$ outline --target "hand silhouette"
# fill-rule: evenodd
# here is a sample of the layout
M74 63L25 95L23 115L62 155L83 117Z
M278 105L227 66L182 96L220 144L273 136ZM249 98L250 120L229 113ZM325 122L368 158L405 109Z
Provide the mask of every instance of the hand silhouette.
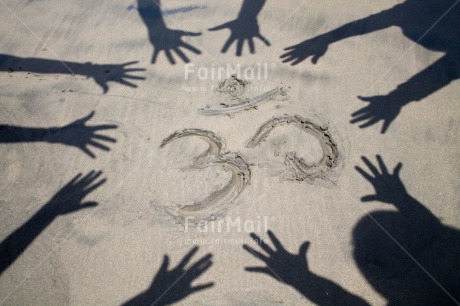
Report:
M268 256L256 250L245 244L243 248L257 258L264 262L268 266L264 267L249 267L245 268L246 271L263 273L271 276L277 280L297 288L299 284L304 282L306 276L309 272L306 254L310 244L309 242L304 242L299 249L299 253L295 255L288 252L282 245L275 235L270 231L267 232L275 248L273 249L259 238L260 237L253 233L250 235L253 240L258 243Z
M287 52L281 55L280 57L283 63L291 62L291 65L296 65L303 61L311 56L311 61L314 65L318 62L319 58L325 54L327 50L330 42L321 36L319 36L314 38L306 40L296 45L291 46L284 49Z
M104 94L108 92L109 88L107 84L109 82L115 82L130 87L135 88L139 87L137 85L127 80L145 80L145 77L136 76L129 73L145 71L145 69L141 68L128 68L126 67L138 63L138 61L129 62L121 64L90 64L92 69L84 70L90 73L86 76L89 78L93 78L96 83L103 89Z
M198 247L193 247L189 253L185 255L181 262L174 268L168 271L170 259L166 254L164 257L163 262L150 287L144 292L124 304L125 305L166 305L175 303L196 292L212 287L214 283L209 283L193 286L190 284L212 266L212 254L207 254L192 265L187 269L184 267L189 263L191 259L198 250Z
M372 175L366 172L361 168L357 166L355 168L359 173L373 185L376 193L375 195L368 195L361 198L362 202L375 201L380 201L386 203L396 204L400 202L401 198L407 195L407 192L399 176L400 171L402 167L402 163L398 163L395 167L392 174L389 173L380 155L377 155L376 157L380 167L381 173L379 171L366 157L362 156L362 159L371 171Z
M260 39L265 45L270 46L270 42L262 35L260 33L259 26L257 20L257 16L265 3L265 0L245 0L241 8L238 18L232 21L227 22L221 25L208 29L210 31L216 31L228 28L232 32L221 50L222 53L226 53L230 46L236 41L237 41L236 55L241 57L244 41L247 40L251 55L255 53L254 37Z
M56 217L74 212L80 210L96 206L97 202L88 202L82 203L83 199L90 193L105 183L105 179L96 182L101 172L90 171L85 177L81 178L82 174L79 174L57 192L50 201L46 204L26 222L12 233L0 243L0 275L12 264L16 261L19 257L38 236L54 221Z
M189 44L183 41L182 38L187 36L192 37L201 35L201 33L169 29L166 24L163 18L163 13L161 9L161 0L137 0L139 14L146 26L148 31L150 41L154 49L151 61L153 65L156 61L160 51L164 51L170 64L174 65L176 62L173 56L173 52L178 56L186 63L191 62L185 54L182 49L187 49L196 54L201 54L201 51Z
M251 54L255 53L254 37L260 39L265 45L270 46L270 42L266 38L260 34L258 24L256 19L253 19L241 17L237 19L209 29L207 30L212 31L216 31L227 28L231 31L230 37L228 38L221 51L222 53L226 53L230 46L237 40L237 44L236 55L241 57L244 41L247 40L249 48Z
M283 283L291 286L315 304L322 305L370 305L358 296L347 291L335 283L310 271L308 265L306 254L310 244L309 242L305 242L300 246L298 254L291 254L285 249L275 235L270 231L267 232L275 248L275 250L261 240L256 234L252 233L251 236L255 242L257 242L266 254L257 251L247 245L243 245L243 248L257 258L263 261L267 265L264 267L249 267L245 268L246 271L263 273L271 276L277 280Z
M97 206L97 202L88 202L82 203L83 199L90 193L105 183L106 179L103 179L97 182L96 181L102 173L101 171L96 172L92 171L82 178L81 173L76 176L66 185L59 190L56 194L43 208L46 212L51 213L56 216L68 214L80 210L92 207Z
M94 80L103 90L104 94L108 92L108 82L116 82L136 89L137 85L128 81L129 79L134 80L144 80L146 78L130 74L136 72L145 71L145 69L139 68L129 68L126 67L138 63L137 61L129 62L122 64L94 64L90 62L83 63L48 59L42 58L24 58L6 54L0 54L0 71L34 72L40 74L68 74L85 76Z
M365 128L376 123L381 120L385 121L384 122L381 131L382 134L386 132L389 127L391 123L397 116L401 110L402 106L404 105L397 100L393 99L388 96L383 96L363 97L359 96L358 98L365 102L369 102L370 104L357 111L352 114L353 119L349 123L355 123L364 121L368 121L358 126L361 128Z
M166 28L157 31L150 35L150 41L154 47L154 51L151 62L152 64L156 63L157 58L160 51L164 51L169 62L174 65L176 62L172 54L173 50L185 63L189 63L191 61L189 59L180 48L184 48L196 54L201 54L201 51L189 44L183 41L181 37L187 36L192 37L201 35L201 33L178 30L173 30Z
M77 120L63 127L50 129L50 134L47 140L52 143L60 143L66 145L73 146L78 148L91 157L95 159L95 155L88 149L88 146L93 146L105 151L110 151L109 147L99 142L103 141L115 143L115 139L101 134L97 134L98 131L118 128L114 125L85 126L86 124L94 115L94 111L87 116Z

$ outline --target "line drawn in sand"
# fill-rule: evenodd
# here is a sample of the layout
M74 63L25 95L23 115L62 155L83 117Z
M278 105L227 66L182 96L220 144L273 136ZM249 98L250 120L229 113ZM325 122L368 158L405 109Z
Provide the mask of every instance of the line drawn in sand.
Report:
M198 226L209 221L215 220L222 216L232 207L231 205L246 187L250 183L251 175L249 164L245 162L239 153L231 152L225 152L223 141L213 132L200 129L190 128L175 132L162 141L160 148L164 148L168 144L177 139L191 136L198 137L207 142L209 146L207 150L195 158L191 168L200 169L212 166L222 166L227 171L231 171L232 177L228 184L219 190L215 191L209 196L190 205L166 206L158 209L167 213L175 218L179 223ZM318 124L309 119L304 118L297 115L292 116L284 115L285 116L274 117L263 124L247 144L247 148L254 148L263 142L268 136L272 130L279 126L291 124L312 135L318 139L322 147L323 155L320 161L312 164L308 164L294 152L287 152L284 157L286 168L283 178L287 180L306 181L312 183L316 179L334 183L330 178L331 170L339 164L339 153L336 142L334 141L326 124Z
M231 171L232 177L229 183L221 189L214 192L206 198L191 205L187 205L174 207L166 207L164 210L182 224L195 225L204 222L215 220L226 212L234 201L250 182L251 176L249 166L238 153L232 152L225 152L223 143L221 139L211 131L190 128L175 132L163 140L160 146L161 149L171 142L180 138L193 136L198 137L208 143L209 147L207 151L195 158L192 168L201 169L211 166L221 166L227 171Z
M327 125L316 124L310 119L303 118L298 115L291 116L287 115L274 117L263 124L256 133L250 140L247 145L248 148L253 148L257 146L266 139L272 130L279 126L286 125L293 125L310 134L318 139L321 145L323 152L323 156L320 161L310 165L305 162L302 158L298 157L296 152L287 152L284 157L285 163L287 169L283 176L284 179L301 181L308 180L312 181L317 178L328 180L326 174L331 170L337 166L339 159L339 153L336 142L333 139Z
M221 103L218 105L210 106L208 105L201 109L200 110L201 114L208 116L227 115L231 115L237 112L253 109L256 109L261 103L272 100L280 96L287 96L287 90L283 87L278 87L258 96L251 98L242 98L242 97L246 91L246 87L250 82L242 80L233 75L230 78L220 82L217 91L229 94L232 100L238 100L238 102L234 104Z

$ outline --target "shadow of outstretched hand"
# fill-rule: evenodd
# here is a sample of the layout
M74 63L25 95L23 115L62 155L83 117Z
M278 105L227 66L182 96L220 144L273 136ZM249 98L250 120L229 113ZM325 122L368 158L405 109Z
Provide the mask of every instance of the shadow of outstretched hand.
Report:
M95 159L95 155L90 151L88 147L91 146L98 148L104 151L108 151L111 149L104 144L100 143L103 142L115 143L116 139L97 133L103 130L116 129L118 125L109 125L87 126L86 124L94 115L94 111L87 116L77 120L63 127L50 129L50 134L47 141L53 143L60 143L66 145L77 147L89 156Z
M353 256L361 273L377 292L387 299L389 305L458 305L458 291L460 280L459 274L453 272L460 261L460 237L458 229L454 229L442 224L439 218L431 212L429 208L408 193L400 177L402 163L398 163L391 173L387 168L381 156L376 156L378 164L373 164L365 157L361 158L370 170L366 171L357 166L356 170L375 188L375 194L365 196L360 199L364 202L375 201L392 204L396 210L377 210L368 213L359 220L353 230Z
M190 62L189 58L187 57L182 49L186 49L196 54L201 54L201 51L183 40L184 37L192 37L201 35L202 33L179 30L169 29L164 21L163 16L161 0L137 0L139 14L147 28L150 42L154 49L151 61L152 65L156 63L158 56L161 51L164 51L168 60L173 65L177 63L173 56L173 52L186 63Z
M168 270L170 261L169 256L164 255L163 262L150 287L145 291L123 305L167 305L175 303L194 293L214 286L213 282L192 286L192 282L199 277L211 267L212 263L212 254L207 254L194 263L189 268L185 268L198 250L198 247L194 247L189 251L175 268Z
M237 40L237 44L236 55L241 57L243 48L244 41L247 40L249 48L251 54L255 54L255 49L254 38L260 39L266 46L270 46L270 42L266 38L260 34L258 24L256 19L251 20L245 19L236 19L236 20L228 22L218 26L209 29L209 31L216 31L227 28L231 31L230 37L228 38L221 51L222 53L226 53L231 45Z
M137 72L146 71L142 68L127 68L130 66L139 62L135 61L119 64L100 64L88 62L74 62L41 58L26 58L5 54L0 54L0 71L19 72L32 72L40 74L65 74L85 76L92 79L103 89L103 94L107 93L109 89L108 82L115 82L135 89L137 85L128 80L145 80L145 77L138 76L132 74Z
M266 46L270 46L270 42L260 33L257 16L265 2L265 0L245 0L242 7L239 15L237 19L230 21L218 26L207 29L210 31L216 31L224 29L228 29L232 32L221 50L222 53L226 53L231 45L236 41L237 42L236 55L241 57L244 42L247 41L250 53L254 55L255 49L254 38L257 38L263 42Z
M376 193L375 195L368 195L361 198L362 202L377 201L393 204L399 203L402 198L408 194L399 176L400 171L402 167L402 163L398 163L395 167L392 174L390 174L380 155L376 156L380 168L380 172L367 158L363 156L362 159L371 172L371 175L358 166L354 167L361 175L373 185Z
M283 63L291 63L291 65L296 65L303 61L309 57L312 57L310 61L314 64L318 63L319 58L325 54L328 48L330 42L322 36L319 36L314 38L306 40L296 45L291 46L284 49L286 52L280 56Z
M97 202L83 202L83 199L90 193L105 183L106 179L102 179L97 181L102 172L92 171L82 178L82 173L79 174L57 192L50 201L46 204L27 221L13 232L5 239L0 244L0 275L11 265L15 262L34 240L59 216L68 214L91 207L97 206Z
M363 97L359 96L358 98L363 101L370 104L355 112L351 114L354 118L349 122L353 124L360 122L364 122L358 127L363 128L368 127L382 120L384 121L381 131L382 134L386 132L392 122L397 116L401 110L403 104L394 99L389 96L383 96Z
M105 183L106 179L101 179L100 181L96 182L102 173L101 171L91 171L85 176L83 178L81 173L74 177L70 182L60 189L44 207L46 211L56 216L72 213L80 210L97 206L97 202L83 202L83 199L90 193Z
M145 80L145 77L134 75L132 73L145 71L145 68L128 68L128 66L138 63L138 61L134 61L121 64L93 64L87 63L91 66L86 70L88 78L93 78L96 83L103 89L103 94L107 93L109 89L108 82L113 82L117 83L133 88L139 87L131 81L136 80Z
M165 28L157 32L152 33L150 36L150 41L154 48L154 50L151 62L152 64L156 63L157 58L160 51L164 51L169 62L174 65L176 62L171 52L173 52L182 59L183 62L188 63L191 61L189 59L181 49L181 48L186 49L198 55L202 52L196 48L183 40L182 38L187 36L192 37L201 35L201 33L178 30L174 30Z
M271 247L262 240L256 234L252 233L251 237L262 249L265 253L260 252L247 245L243 245L244 249L257 258L264 262L267 266L251 267L246 267L245 270L249 272L256 272L266 274L283 283L291 286L308 299L314 303L320 305L368 305L368 303L359 297L347 291L335 283L310 271L308 265L306 254L311 242L305 242L300 246L298 254L291 254L286 250L275 235L269 230L268 234L275 248Z
M297 288L305 279L305 275L309 273L307 260L306 259L306 253L310 244L309 242L305 242L300 246L298 254L292 254L288 252L274 234L270 231L267 232L274 246L274 249L265 243L260 237L253 233L251 233L251 237L262 249L266 254L260 252L245 244L243 248L251 254L265 263L266 267L248 267L244 269L249 272L255 272L267 274L277 280Z

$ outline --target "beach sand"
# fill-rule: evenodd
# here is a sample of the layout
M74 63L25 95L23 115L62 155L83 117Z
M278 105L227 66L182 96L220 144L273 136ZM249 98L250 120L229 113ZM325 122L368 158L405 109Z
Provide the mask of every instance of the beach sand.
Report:
M241 57L235 56L236 42L225 54L220 51L229 36L229 30L211 31L207 29L237 18L242 2L172 0L161 3L167 28L202 33L182 39L201 51L201 55L182 49L191 62L188 66L175 54L176 64L172 65L161 51L155 64L151 64L153 49L135 1L32 1L2 0L1 4L0 53L23 58L38 58L77 63L116 64L139 61L127 68L147 69L131 73L146 80L130 80L137 88L110 81L107 93L90 77L78 74L7 71L0 72L0 124L36 128L62 127L95 111L87 126L116 125L116 129L103 130L102 134L116 139L107 152L93 147L94 159L75 147L41 142L0 143L0 219L0 236L3 240L25 223L77 174L99 169L107 181L84 199L97 202L97 206L55 218L0 277L0 305L120 305L148 288L167 254L173 269L195 244L199 249L192 262L211 252L213 265L192 284L214 283L213 287L188 295L177 303L183 305L306 305L316 303L291 287L265 274L246 272L245 267L265 265L241 247L246 243L259 250L249 235L252 231L270 243L266 231L271 230L289 252L296 254L304 241L310 241L307 257L309 270L373 305L386 305L390 300L365 278L353 256L353 231L359 220L374 210L397 211L394 206L380 201L362 202L361 197L375 193L372 185L355 170L355 166L366 168L360 156L365 156L375 164L378 153L391 171L400 161L403 165L400 176L406 190L446 226L459 227L459 102L460 83L455 81L421 100L404 106L385 134L381 133L382 121L363 129L350 122L352 113L367 105L356 97L385 95L442 57L444 53L430 50L407 38L397 25L332 44L315 65L308 59L294 66L280 61L283 49L353 21L382 11L404 1L353 1L353 6L337 1L267 1L257 17L261 35L271 42L269 47L255 38L255 53L251 55L246 42ZM308 163L318 161L323 155L318 138L293 125L277 126L260 145L250 149L247 144L261 126L272 118L288 114L312 120L328 130L336 145L340 158L323 176L304 180L286 180L284 153L293 150ZM217 89L228 76L211 76L217 69L230 65L257 72L253 79L249 70L238 79L249 81L240 97L250 99L282 87L282 92L252 108L226 115L206 116L199 111L204 107L237 103L228 92ZM177 205L192 205L223 188L234 188L212 210L218 220L201 227L185 226L167 212L169 208L177 212ZM198 129L213 132L224 144L219 163L194 167L195 158L207 150L208 144L198 137L182 137L159 148L164 138L183 129ZM236 153L250 170L250 182L237 186L228 163L228 152ZM213 198L207 204L216 205Z

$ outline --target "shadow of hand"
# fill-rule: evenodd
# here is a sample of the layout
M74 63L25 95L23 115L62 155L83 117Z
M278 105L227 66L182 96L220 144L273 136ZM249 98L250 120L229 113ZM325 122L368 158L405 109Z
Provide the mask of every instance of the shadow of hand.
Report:
M134 61L121 64L92 64L88 63L87 65L91 65L90 69L85 70L88 72L87 78L93 78L96 83L102 88L104 94L108 92L109 88L107 82L114 82L130 87L135 88L139 87L137 85L127 80L145 80L145 77L142 77L130 74L131 73L145 71L145 69L141 68L128 68L128 66L138 63L138 61Z
M402 167L402 163L398 163L395 167L392 174L389 173L380 155L376 156L381 172L364 156L361 158L371 171L372 175L366 172L361 168L357 166L355 168L360 174L372 184L377 194L364 196L361 200L364 202L373 201L380 201L385 203L396 204L400 202L401 198L407 195L407 192L399 176L400 171Z
M54 216L63 215L75 212L79 210L97 206L97 202L88 202L82 203L83 199L90 193L105 183L106 179L102 179L96 183L96 181L102 173L101 171L96 172L92 171L82 178L81 173L74 177L70 182L60 189L44 207L44 211Z
M275 248L272 248L261 240L256 234L252 233L251 236L254 241L259 244L266 254L257 251L247 245L243 245L243 248L267 265L264 267L248 267L244 269L249 272L257 272L266 274L285 284L290 285L305 297L315 304L320 305L369 305L366 301L355 295L349 292L337 284L327 279L316 274L309 270L306 254L311 243L305 242L300 246L298 254L291 254L282 246L280 242L272 232L268 230L268 234Z
M201 54L201 51L189 44L183 41L181 37L187 36L192 37L201 35L201 33L178 30L173 30L166 28L159 30L150 35L150 39L151 43L154 47L154 51L151 62L153 65L156 61L160 51L164 51L168 60L172 65L177 64L172 54L172 50L181 58L183 62L188 63L191 61L189 59L185 54L180 48L184 48L196 54Z
M196 292L212 287L214 283L209 283L193 286L190 284L212 266L212 254L207 254L192 265L187 269L185 268L191 259L198 250L198 247L194 247L181 261L176 267L168 271L170 259L166 254L164 257L163 262L151 285L147 290L123 305L166 305L175 303Z
M353 119L349 123L355 123L364 121L368 121L358 126L361 128L365 128L376 123L381 120L385 121L384 122L381 131L382 134L386 132L389 127L391 123L397 116L401 110L402 104L388 96L383 96L363 97L359 96L358 98L370 104L357 111L352 114Z
M296 45L291 46L284 49L286 52L280 56L283 63L291 62L291 65L296 65L308 58L312 56L311 61L314 65L318 62L319 58L325 54L328 48L330 42L321 36L319 36L314 38L306 40Z
M241 57L244 41L247 40L249 48L251 54L255 53L254 37L260 39L265 45L270 46L270 42L266 38L260 34L259 27L258 23L256 18L246 17L239 17L237 19L209 29L207 30L212 31L216 31L228 28L232 32L223 47L221 51L222 53L226 53L231 45L237 40L237 44L236 55Z
M275 248L274 250L268 245L262 241L260 237L253 233L252 232L251 237L266 253L266 255L256 250L245 244L243 248L257 258L264 262L267 266L263 267L246 267L245 270L249 272L257 272L266 274L271 276L277 280L297 288L304 285L306 277L309 273L308 265L306 257L306 253L310 244L309 242L305 242L300 246L298 254L291 254L285 249L275 235L270 231L267 232Z
M107 180L103 179L97 182L96 181L101 174L101 172L92 171L81 179L81 173L75 177L66 185L59 190L47 204L46 204L26 222L7 237L0 243L0 275L19 258L34 240L59 216L71 213L84 209L96 206L97 202L88 202L82 203L83 199L94 190L103 184Z
M94 111L87 116L77 120L63 127L51 129L51 132L47 141L53 143L60 143L66 145L73 146L78 148L91 157L95 159L95 155L88 149L88 146L92 146L108 152L110 148L99 142L106 141L104 142L116 143L115 139L104 135L98 134L98 131L110 129L116 129L118 125L108 125L86 126L86 124L94 115Z

